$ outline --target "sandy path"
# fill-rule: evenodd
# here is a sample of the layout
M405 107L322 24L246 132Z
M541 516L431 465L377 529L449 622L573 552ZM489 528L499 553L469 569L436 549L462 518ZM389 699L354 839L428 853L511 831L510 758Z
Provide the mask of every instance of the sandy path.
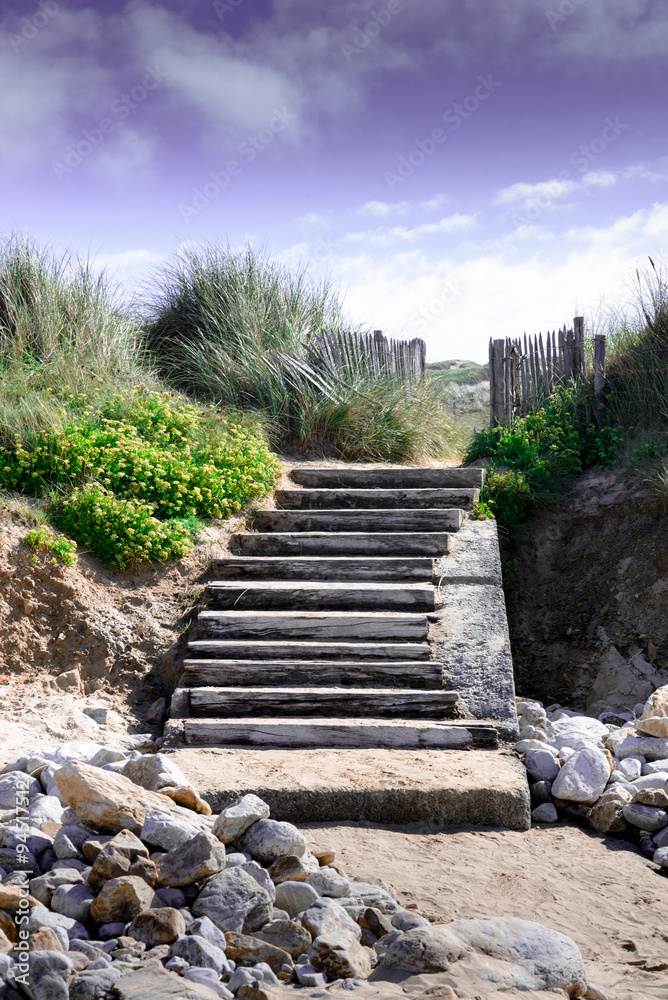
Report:
M315 824L302 827L313 843L334 845L340 865L350 874L373 874L388 881L403 903L416 902L430 919L445 922L452 919L497 915L536 920L571 936L581 948L589 979L605 991L611 1000L666 1000L668 996L668 883L655 866L623 841L603 837L569 825L533 829L526 833L502 830L432 831L425 828L374 827L364 824L330 826ZM416 996L415 979L398 987L380 984L354 992L357 997ZM436 975L428 980L432 985L440 979Z

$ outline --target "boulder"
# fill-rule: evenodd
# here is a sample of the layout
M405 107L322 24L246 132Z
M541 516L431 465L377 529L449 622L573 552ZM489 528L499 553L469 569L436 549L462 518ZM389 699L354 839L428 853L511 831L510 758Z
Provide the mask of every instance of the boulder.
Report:
M104 924L122 921L126 922L130 921L140 912L147 909L160 907L162 903L145 881L139 877L126 875L107 881L99 894L92 902L90 912L91 917L97 924Z
M97 854L88 878L88 884L94 888L101 888L107 880L128 874L132 864L138 858L148 858L148 850L142 842L132 833L128 830L122 830L106 843Z
M42 787L39 781L30 777L21 771L13 771L0 776L0 812L16 809L19 801L24 802L26 806L42 793Z
M241 962L255 964L262 962L268 964L274 973L278 974L284 965L292 966L292 958L288 952L257 937L233 932L226 934L227 944L227 957L238 964Z
M356 937L343 931L333 931L315 938L308 952L308 957L311 965L318 971L323 972L335 979L367 979L372 970L372 952L360 944Z
M167 786L186 786L190 784L187 778L178 766L168 757L160 753L155 754L145 754L135 759L128 760L124 766L121 773L135 784L152 791L157 791Z
M249 793L221 811L214 824L212 832L222 843L226 844L237 840L247 831L250 826L260 820L269 818L270 810L268 805L256 795Z
M240 842L240 847L263 865L269 865L278 858L288 854L302 857L307 851L307 843L305 838L298 829L289 823L266 819L260 819L247 829Z
M73 858L82 858L83 856L81 848L84 842L90 838L91 832L90 830L78 825L62 825L56 834L53 844L53 849L57 858L61 860Z
M635 729L625 728L611 734L606 741L606 745L613 755L620 760L632 756L639 756L644 757L646 761L656 761L668 758L668 738L657 738L649 736L638 735Z
M269 921L260 930L255 933L255 937L288 953L294 958L307 951L312 941L310 933L299 924L291 920L278 919Z
M157 875L160 886L165 887L187 886L225 870L225 846L211 834L203 832L197 834L182 845L171 850L157 861Z
M578 751L570 756L562 766L552 785L552 794L555 799L592 804L599 798L605 788L611 773L611 768L606 753L593 747Z
M314 887L304 882L295 882L287 881L280 884L276 889L276 906L286 911L293 918L306 909L319 898L319 893Z
M208 916L217 927L224 931L234 931L249 934L257 930L270 919L272 911L272 900L268 892L264 889L248 874L237 865L210 878L192 905L192 911L194 916Z
M627 827L626 821L623 816L623 808L632 802L634 797L633 792L626 786L617 783L605 791L589 812L588 819L595 830L601 834L611 832L623 832Z
M559 772L559 763L550 750L546 749L534 749L526 751L524 762L526 767L534 782L543 781L553 781Z
M316 871L309 874L305 880L306 884L312 886L316 891L319 896L324 896L336 898L342 898L351 895L351 887L349 881L333 868L328 867L324 867Z
M636 724L636 729L643 734L655 737L668 737L668 717L651 717L639 720Z
M192 921L187 929L187 933L197 935L204 938L222 950L226 952L227 945L225 936L221 930L207 917L201 917Z
M184 917L177 909L167 906L159 908L148 908L137 914L133 919L127 929L127 935L144 944L148 949L160 945L171 944L179 937L185 934L186 926Z
M311 935L313 939L323 935L341 931L351 934L359 941L361 934L361 929L344 908L328 898L319 898L301 914L300 919L302 925Z
M190 966L213 969L219 975L228 968L226 953L206 939L197 935L185 935L172 943L169 950L169 958L179 957L186 960Z
M668 717L668 685L664 685L656 688L652 694L650 694L645 703L641 717L641 721L655 717Z
M52 910L84 923L89 920L91 903L95 897L95 893L85 885L77 884L62 884L54 890L50 905Z
M75 975L69 984L69 1000L94 1000L107 995L121 974L121 968L115 965L107 965L94 969L87 969Z
M199 795L190 785L185 786L167 786L159 789L160 794L167 796L174 802L183 807L204 815L208 816L212 815L212 810L209 804L203 799Z
M189 818L174 815L154 809L150 809L146 811L143 827L140 834L141 839L167 852L180 847L192 839L201 831L189 822Z
M639 829L647 831L654 834L668 825L668 812L660 808L635 803L631 803L623 807L623 816L629 824Z
M273 882L277 885L286 881L304 881L310 873L310 869L305 865L302 859L294 855L285 855L272 863L268 870L268 872Z
M420 927L405 933L396 931L394 938L381 959L384 966L401 968L414 973L431 973L448 971L468 950L465 944L449 929L449 925L441 926L435 925L431 927Z

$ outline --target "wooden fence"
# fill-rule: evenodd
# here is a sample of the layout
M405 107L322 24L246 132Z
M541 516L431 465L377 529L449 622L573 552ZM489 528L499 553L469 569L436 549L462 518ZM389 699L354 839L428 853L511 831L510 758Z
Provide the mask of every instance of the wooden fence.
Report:
M405 380L416 380L424 376L426 363L426 343L418 338L408 341L394 340L387 337L379 329L367 334L351 331L324 332L306 344L306 352L309 362L315 367L328 370L337 377L344 378L364 374L372 378L395 375Z
M572 329L563 328L548 334L544 343L542 335L512 339L490 339L489 352L490 394L490 426L503 425L511 426L515 417L524 416L529 412L538 409L557 387L586 375L586 361L583 317L575 317ZM597 335L594 344L594 389L596 398L601 394L605 381L605 336Z

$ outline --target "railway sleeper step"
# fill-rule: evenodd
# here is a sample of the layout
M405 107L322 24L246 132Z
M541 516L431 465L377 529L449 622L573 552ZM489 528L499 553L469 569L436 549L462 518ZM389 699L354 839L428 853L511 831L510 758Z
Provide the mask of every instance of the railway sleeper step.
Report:
M443 665L434 661L392 661L380 662L372 660L341 661L321 660L295 660L189 659L184 661L181 684L188 688L205 687L305 687L316 684L326 687L382 687L441 690L443 686Z
M471 488L457 489L438 488L406 489L326 489L280 489L274 493L277 508L286 510L323 509L421 509L458 508L469 510L479 500L480 490Z
M353 611L357 610L432 611L435 606L435 591L433 585L425 583L328 582L260 581L215 581L208 584L207 591L210 598L210 606L222 609L255 609L326 610Z
M376 640L400 640L427 641L429 633L429 622L426 614L393 612L281 611L214 611L201 611L197 620L197 628L206 634L206 638L250 639L347 640L352 636L361 641ZM198 638L205 638L202 633Z
M481 468L422 468L395 466L390 468L356 467L328 468L309 468L302 466L291 470L290 477L296 484L310 488L350 489L363 488L405 489L424 488L470 488L481 489L485 480L485 470Z
M213 559L212 570L216 576L228 579L253 579L313 581L317 580L356 581L401 581L420 580L431 581L434 576L434 559L427 557L391 557L307 556L298 558L277 556L239 556Z
M315 531L338 532L362 531L367 532L415 532L420 531L457 532L463 523L464 513L460 508L396 509L373 509L285 510L257 510L253 516L253 526L263 532L311 532Z
M379 688L321 687L264 687L250 688L226 687L199 687L190 689L190 716L236 717L251 714L258 717L280 718L285 715L293 717L373 717L442 719L455 716L458 696L456 691Z
M373 662L398 661L424 662L430 660L431 646L426 642L329 642L256 640L229 640L201 639L188 642L187 647L190 655L226 659L251 660L324 660L340 661L361 660Z
M274 531L270 533L252 532L240 532L232 535L231 544L236 554L248 556L360 556L366 557L381 556L408 556L437 557L445 555L452 550L452 534L445 531L405 531L387 530L383 532L357 531L347 531L331 532L325 531Z

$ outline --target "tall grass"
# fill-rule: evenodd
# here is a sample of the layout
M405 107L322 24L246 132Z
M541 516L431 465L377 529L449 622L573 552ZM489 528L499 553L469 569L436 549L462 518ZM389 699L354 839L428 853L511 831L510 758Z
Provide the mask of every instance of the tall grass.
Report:
M122 390L156 381L142 365L139 352L140 324L119 305L116 289L104 274L96 272L90 263L40 247L27 237L16 236L0 241L0 440L25 439L45 429L57 428L82 401L103 401Z
M614 420L632 432L668 432L668 274L650 258L650 267L638 275L637 301L632 309L612 316L609 320L608 347L606 366L606 408Z
M150 302L146 344L156 367L171 384L208 401L261 411L267 416L267 427L277 446L356 460L417 461L453 454L459 444L455 424L440 408L436 391L424 380L414 384L389 377L370 378L361 362L357 371L347 371L335 379L324 373L319 387L284 368L279 355L304 356L308 342L325 328L346 329L346 321L338 294L332 283L312 281L305 270L294 272L248 245L240 252L215 242L198 249L188 247L181 250L153 276L158 287Z

